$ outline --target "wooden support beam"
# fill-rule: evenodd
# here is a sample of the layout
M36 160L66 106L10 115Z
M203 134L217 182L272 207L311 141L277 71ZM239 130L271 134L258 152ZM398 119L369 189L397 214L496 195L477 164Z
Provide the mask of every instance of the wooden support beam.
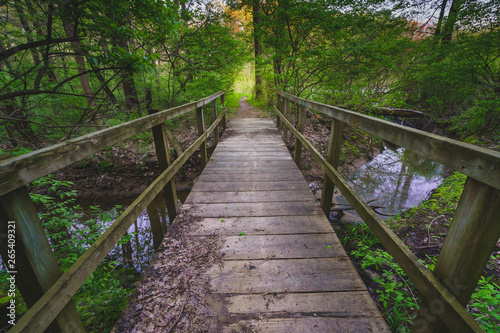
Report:
M165 133L167 137L168 141L173 147L177 154L177 156L179 156L183 154L184 150L180 144L175 138L172 133L172 132L167 129L166 129Z
M280 131L282 126L281 123L280 117L278 116L277 115L276 123L278 131ZM277 105L278 109L282 110L281 101L281 97L278 93L277 96Z
M283 109L283 114L285 118L286 118L289 113L290 100L289 102L289 100L285 98L284 100ZM283 140L287 145L288 138L288 134L287 132L288 130L286 126L282 126L283 128ZM280 118L279 116L278 118Z
M42 225L26 187L24 186L0 197L2 217L0 217L2 230L10 220L14 222L16 235L15 250L15 266L9 270L17 272L10 274L15 276L17 285L27 305L31 308L55 282L60 278L62 274L48 240ZM49 328L49 332L86 332L79 317L74 304L71 298ZM7 249L7 242L2 241L1 245L2 249L1 253L5 264L9 263L8 258L5 253Z
M196 118L198 130L198 135L202 136L205 132L204 116L202 107L198 107L196 110ZM208 160L208 158L206 144L206 142L203 142L200 147L201 161L202 170L206 165Z
M308 149L312 156L325 171L367 225L398 264L406 273L425 299L432 301L439 301L440 311L437 315L442 319L452 332L484 332L475 320L455 298L453 294L424 266L412 252L376 214L368 205L354 190L335 168L329 164L326 160L308 140L275 108L277 114L281 117L284 124L297 139L301 141L306 149Z
M160 175L118 218L99 238L52 286L36 303L17 323L10 331L12 333L22 332L31 333L42 333L50 323L71 299L72 296L80 287L126 232L130 226L172 178L203 142L206 142L207 135L205 134L197 139L181 156L173 162L171 166Z
M223 129L225 132L227 125L227 119L225 109L225 93L220 96L221 102L222 107L224 111L224 114L222 122Z
M217 113L217 102L218 101L214 100L212 102L212 122L213 124L216 120L218 116ZM217 125L214 130L214 144L216 147L219 141L219 128Z
M433 274L452 292L459 303L463 306L467 304L494 250L500 235L500 191L472 178L468 178L457 208L450 228L440 253ZM419 314L414 322L413 332L450 332L437 315L441 308L433 306L432 302L425 302L422 306Z
M160 172L162 172L168 168L171 164L169 149L166 132L167 130L165 123L163 123L153 127L152 129L155 146ZM174 220L178 213L179 209L175 185L175 181L173 179L168 182L163 190L170 222ZM155 110L148 111L152 114L158 111Z
M329 145L327 155L327 160L336 170L338 167L340 158L342 138L344 129L345 123L332 118L331 132ZM330 213L334 189L334 185L331 179L325 174L323 184L322 194L321 199L321 207L324 212L328 217Z
M298 119L297 130L302 134L303 134L305 125L305 114L306 110L305 106L301 105L300 106L298 105L299 110L298 111ZM300 161L302 149L302 143L300 140L296 140L294 156L294 160L298 167L300 167Z

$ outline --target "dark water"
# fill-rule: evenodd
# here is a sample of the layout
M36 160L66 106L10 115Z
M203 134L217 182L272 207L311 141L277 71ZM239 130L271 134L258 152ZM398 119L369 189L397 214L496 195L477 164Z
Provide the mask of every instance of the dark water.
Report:
M134 268L140 272L144 271L153 257L155 249L159 246L170 224L165 202L162 191L160 192L147 209L143 211L136 221L131 225L127 232L131 237L130 242L124 244L118 245L109 253L108 257L129 267ZM121 211L124 211L135 199L135 197L127 198L120 196L108 196L104 198L80 198L78 202L84 209L90 211L90 207L98 205L101 210L115 212L115 205L122 205ZM189 193L189 191L177 191L180 207ZM111 221L98 221L109 226L113 223L115 219Z
M375 210L382 218L387 219L390 215L394 215L406 209L416 206L428 197L431 192L439 186L443 179L445 171L443 166L435 162L427 160L404 148L392 149L386 148L382 153L375 157L372 161L361 167L347 177L350 184L366 202L373 200L370 205L381 206ZM352 211L345 211L344 219L353 222L361 222L359 215ZM347 208L350 204L341 194L335 197L337 204L336 208Z

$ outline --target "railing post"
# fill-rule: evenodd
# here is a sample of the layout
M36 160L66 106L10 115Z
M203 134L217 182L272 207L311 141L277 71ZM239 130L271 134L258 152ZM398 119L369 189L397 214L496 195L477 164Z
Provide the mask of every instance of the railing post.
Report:
M302 135L304 131L305 121L305 114L306 110L305 106L302 105L298 105L299 108L298 113L299 111L299 116L298 120L297 129ZM300 167L300 162L302 147L302 143L298 140L296 140L294 156L294 160L298 167L299 165Z
M338 168L341 151L341 145L344 127L345 123L335 119L332 119L330 140L327 155L327 161L336 169ZM321 202L321 208L328 217L331 209L331 207L334 189L334 184L330 178L325 172L322 191Z
M33 203L25 186L8 193L0 198L0 232L5 234L5 238L0 239L0 244L2 259L8 270L14 272L10 275L15 277L15 283L28 307L32 307L39 299L62 275L59 267ZM56 319L48 328L47 332L86 332L79 317L74 303L71 299L59 314ZM14 262L9 262L8 250L13 248L8 247L9 243L7 237L9 229L15 231L15 253ZM8 266L12 263L12 267Z
M281 101L280 96L278 93L276 96L277 98L276 105L279 111L280 110L282 113L283 111L281 107ZM276 123L278 131L280 130L282 126L281 124L281 120L279 116L277 116Z
M217 102L218 101L214 100L212 102L212 123L216 121L218 116L217 111ZM214 129L214 144L216 147L219 141L219 126L216 126Z
M286 98L284 98L283 115L286 118L289 111L290 100ZM287 135L288 128L285 126L283 126L283 139L285 143L286 144L287 144L288 134Z
M167 139L166 131L167 131L165 123L162 123L153 127L152 128L153 135L160 173L168 168L171 163L169 151L169 147ZM176 217L179 210L175 184L174 180L172 178L166 185L163 190L166 202L167 210L169 218L171 224ZM149 110L149 114L155 114L159 110Z
M220 96L221 100L221 104L224 111L224 115L222 121L223 130L225 131L226 129L226 125L227 121L226 117L227 113L225 109L225 94L224 94Z
M196 116L198 131L198 135L200 136L204 134L205 132L204 118L203 111L203 107L198 107L196 110ZM207 154L206 141L205 141L201 144L200 148L201 158L201 163L202 169L206 166L207 162Z
M475 179L469 177L467 181L455 213L447 236L441 250L433 273L449 290L463 306L467 304L492 253L500 236L500 191ZM448 328L437 318L438 312L442 307L440 304L441 300L425 301L414 323L413 332L448 332Z

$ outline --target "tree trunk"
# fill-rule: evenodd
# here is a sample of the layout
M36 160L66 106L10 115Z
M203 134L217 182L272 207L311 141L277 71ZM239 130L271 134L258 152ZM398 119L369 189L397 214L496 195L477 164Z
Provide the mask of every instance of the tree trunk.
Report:
M74 57L77 64L80 82L89 107L91 107L95 105L94 95L91 88L88 78L87 74L83 73L86 71L85 60L81 50L81 45L79 41L72 41L71 43L73 50L75 53ZM69 23L63 22L63 26L67 36L71 38L71 37L75 37L74 25Z
M260 13L260 5L259 0L253 0L252 6L253 12L253 17L254 39L254 45L255 67L255 99L259 99L262 95L262 71L260 63L259 63L262 52L262 47L260 41L261 36L260 35L260 25L259 27L260 19L259 17Z
M444 26L443 31L442 44L446 44L450 43L455 25L457 21L458 14L463 0L452 0L452 2L448 17Z
M122 85L125 97L125 104L128 111L132 110L138 107L140 104L135 86L135 83L132 74L126 71L122 71ZM129 43L125 37L120 36L116 40L117 44L126 51L129 52Z

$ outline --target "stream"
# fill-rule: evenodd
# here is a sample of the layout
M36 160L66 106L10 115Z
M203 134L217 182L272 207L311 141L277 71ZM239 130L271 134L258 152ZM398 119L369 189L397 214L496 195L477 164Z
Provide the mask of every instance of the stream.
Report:
M383 220L404 210L417 206L423 201L427 199L433 190L439 186L445 176L445 168L440 164L423 158L414 153L403 148L393 148L385 147L385 150L371 161L361 167L346 177L349 183L360 196L371 205L379 207L376 211ZM361 223L362 221L358 214L352 210L345 210L343 216L337 212L332 213L332 219L337 220L343 217L346 222ZM340 194L334 197L336 204L335 208L342 209L350 208L349 202Z

